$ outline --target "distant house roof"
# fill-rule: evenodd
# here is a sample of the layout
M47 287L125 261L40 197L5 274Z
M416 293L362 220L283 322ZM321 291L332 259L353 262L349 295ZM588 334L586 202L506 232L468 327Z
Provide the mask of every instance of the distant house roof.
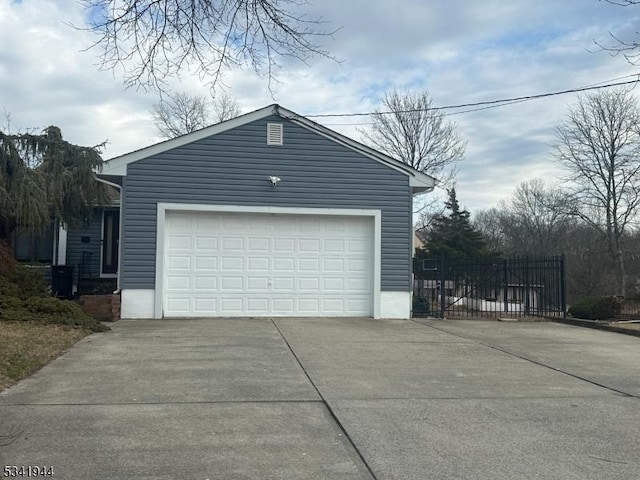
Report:
M274 115L287 119L296 124L332 140L405 174L410 177L410 184L414 193L429 191L434 188L437 182L435 178L414 169L406 164L373 149L365 145L284 108L275 104L263 108L182 136L158 143L105 161L98 175L113 176L126 176L127 165L137 161L229 130Z

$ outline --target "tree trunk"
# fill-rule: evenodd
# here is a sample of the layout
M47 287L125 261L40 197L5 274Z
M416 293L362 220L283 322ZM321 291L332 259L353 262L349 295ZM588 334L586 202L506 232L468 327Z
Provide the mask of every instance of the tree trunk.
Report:
M626 294L627 277L625 264L624 255L623 251L618 247L615 254L615 261L617 269L618 277L618 294L624 298Z

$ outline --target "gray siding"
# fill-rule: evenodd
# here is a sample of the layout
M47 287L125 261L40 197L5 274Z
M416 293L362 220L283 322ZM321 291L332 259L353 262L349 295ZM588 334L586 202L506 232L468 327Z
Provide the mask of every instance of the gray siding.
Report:
M102 228L102 209L96 209L86 225L75 225L69 229L67 237L67 253L66 264L74 267L74 278L78 279L79 271L79 267L82 261L83 255L90 260L85 268L85 276L89 278L100 278L100 264ZM82 237L88 237L89 243L82 243Z
M410 291L412 213L409 180L407 176L298 125L274 116L129 164L124 192L125 208L121 288L140 289L153 289L155 284L155 247L157 202L255 206L382 209L382 243L381 286L384 291ZM284 146L266 146L266 122L284 123ZM272 174L281 177L282 181L275 190L266 178Z

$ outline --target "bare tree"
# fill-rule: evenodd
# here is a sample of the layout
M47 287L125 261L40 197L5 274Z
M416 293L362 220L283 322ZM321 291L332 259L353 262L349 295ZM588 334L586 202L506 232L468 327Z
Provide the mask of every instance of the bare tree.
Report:
M504 205L508 220L503 217L503 222L508 223L507 233L510 237L511 246L517 246L519 253L538 255L555 254L561 253L565 248L568 236L567 234L575 222L566 212L567 206L571 204L570 196L564 191L554 188L547 188L541 179L533 179L521 183L517 188L510 202Z
M167 79L177 76L189 67L194 67L197 74L214 88L220 83L222 74L232 66L249 66L259 74L268 77L270 88L283 58L294 58L304 62L315 55L333 58L317 44L319 37L334 34L323 29L326 22L320 18L308 18L303 11L306 0L238 0L231 2L220 0L80 0L87 10L88 24L85 28L97 35L97 40L89 48L97 47L100 51L101 67L107 69L123 68L126 86L140 86L163 90Z
M240 109L237 103L233 98L226 94L221 94L214 99L213 104L213 120L217 123L236 117L240 115Z
M511 246L508 226L511 219L509 213L499 208L493 208L478 211L473 216L473 226L480 231L485 241L490 252L497 254L505 254L512 253L513 246Z
M409 165L417 170L439 178L441 184L449 185L453 182L456 172L455 163L463 159L466 143L457 132L455 123L448 122L441 111L434 109L432 100L427 91L422 91L417 93L407 92L401 93L395 90L384 95L382 110L378 109L372 116L373 123L370 130L359 130L365 142L388 155Z
M625 296L627 277L621 239L633 220L640 202L640 112L630 92L618 90L582 96L575 107L571 109L567 118L557 129L556 157L569 173L568 179L575 206L570 212L598 231L606 240L608 251L617 268L618 278L617 294Z
M161 135L166 138L172 138L193 132L205 127L208 123L207 100L202 96L196 96L190 95L184 92L168 95L168 96L153 106L151 111L154 122Z
M224 121L239 115L240 111L236 101L228 95L223 94L215 98L211 107L208 99L203 96L193 95L184 92L180 92L165 97L153 106L151 111L154 123L162 136L166 138L174 138L204 128L210 124Z

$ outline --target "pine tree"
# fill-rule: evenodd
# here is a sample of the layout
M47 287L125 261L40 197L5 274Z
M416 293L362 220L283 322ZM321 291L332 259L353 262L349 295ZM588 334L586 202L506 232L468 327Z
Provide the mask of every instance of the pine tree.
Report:
M448 190L448 199L445 203L447 213L439 215L433 220L432 225L426 235L426 250L430 256L445 256L452 259L470 258L487 255L489 251L480 231L473 226L470 220L470 213L465 209L461 209L454 188Z

